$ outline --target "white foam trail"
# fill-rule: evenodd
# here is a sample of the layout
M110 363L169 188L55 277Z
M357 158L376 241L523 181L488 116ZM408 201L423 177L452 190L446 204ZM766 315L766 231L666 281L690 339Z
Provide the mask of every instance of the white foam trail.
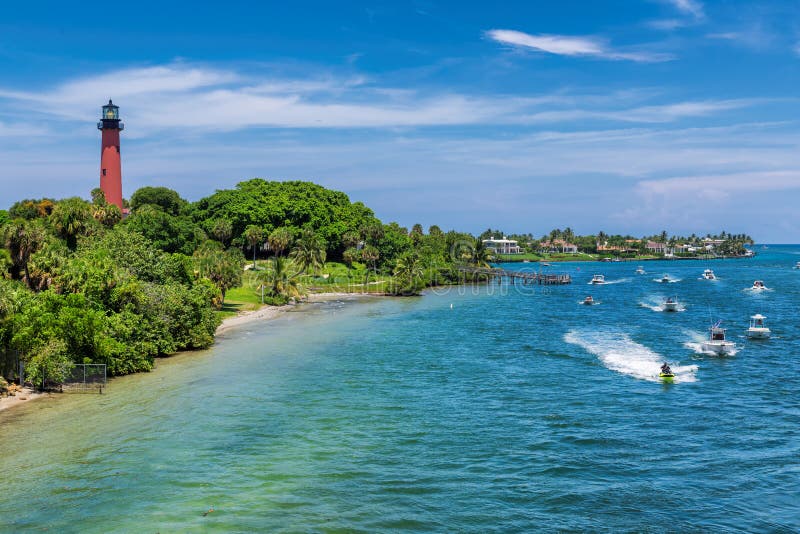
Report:
M607 280L601 283L598 283L588 282L588 285L609 285L622 283L627 282L631 280L630 278L621 278L623 279L611 280Z
M594 331L585 332L572 330L565 334L564 341L581 347L588 352L595 355L608 369L640 379L655 382L662 381L659 377L660 368L666 358L645 346L634 341L625 333ZM696 365L681 366L674 365L671 367L675 376L674 382L695 382Z
M645 300L639 302L640 306L647 308L653 311L660 312L666 312L665 308L663 304L665 297L653 296L648 296ZM677 307L676 312L681 312L686 311L686 307L681 303L679 302Z

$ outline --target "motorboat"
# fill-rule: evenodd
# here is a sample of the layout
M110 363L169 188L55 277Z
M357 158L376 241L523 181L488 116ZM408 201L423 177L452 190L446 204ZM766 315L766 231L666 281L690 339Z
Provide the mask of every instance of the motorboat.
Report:
M594 274L590 283L596 285L605 284L605 280L604 275L600 274Z
M799 261L794 265L793 269L800 269L800 261Z
M716 277L712 269L705 269L703 272L702 277L707 280L716 280Z
M664 274L659 280L660 283L667 283L672 282L672 280L669 276L668 274Z
M736 343L726 339L726 330L720 326L720 322L718 322L709 328L709 336L707 340L701 343L701 347L704 352L713 353L717 355L727 355L733 353L736 348Z
M550 263L546 262L540 262L540 265L544 267L550 267L551 265Z
M747 331L748 338L755 339L768 339L771 335L771 330L766 325L765 321L766 317L760 314L756 314L750 317L750 325Z
M663 307L664 311L674 312L678 310L679 304L676 297L668 297L663 303Z
M766 290L767 288L761 280L755 280L751 289L755 291L759 291Z
M593 305L597 303L598 302L594 300L592 296L587 296L582 302L582 304L587 305Z
M643 266L638 266L635 272L637 273L635 274L641 274L639 275L645 274L645 270L644 270Z

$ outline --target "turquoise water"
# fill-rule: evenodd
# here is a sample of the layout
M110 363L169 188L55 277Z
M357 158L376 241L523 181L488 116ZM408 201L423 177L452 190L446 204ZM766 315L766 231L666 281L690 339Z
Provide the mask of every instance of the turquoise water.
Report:
M251 532L624 530L631 531L800 530L800 400L800 321L800 270L790 269L800 258L800 247L771 247L752 260L645 262L646 275L635 275L633 263L553 265L574 275L572 286L552 288L495 286L456 289L415 298L314 305L275 321L248 325L221 338L212 350L165 359L153 373L115 380L104 396L74 395L39 401L0 415L3 485L0 494L0 531L109 532ZM720 318L741 350L727 358L696 353L705 328ZM752 313L766 314L774 339L757 342L742 337ZM666 359L679 373L674 385L657 381L658 366ZM658 310L661 299L676 294L686 311L667 313ZM593 273L603 273L611 284L593 288L586 284ZM761 278L772 290L757 295L745 289ZM697 279L707 266L721 278L714 283ZM665 273L681 281L663 285L652 280ZM588 293L601 303L592 307L578 304ZM511 269L535 268L534 264L516 264Z

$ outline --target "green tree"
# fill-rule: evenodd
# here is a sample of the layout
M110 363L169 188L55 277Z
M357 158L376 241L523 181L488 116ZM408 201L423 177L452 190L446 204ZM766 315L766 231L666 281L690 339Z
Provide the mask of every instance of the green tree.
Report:
M255 225L250 225L244 230L243 236L248 244L252 247L253 257L253 269L256 270L256 259L257 245L262 244L264 240L264 234L262 229Z
M131 196L130 203L131 208L134 212L144 205L152 205L157 206L164 212L173 216L178 216L188 203L175 191L165 187L142 187Z
M194 257L200 276L208 279L215 284L221 293L223 304L227 289L241 285L242 277L242 266L245 260L240 250L236 249L222 250L220 246L208 243L195 252Z
M3 227L3 240L11 256L12 264L12 276L18 279L22 279L27 283L29 277L28 264L31 254L39 250L44 243L47 235L45 228L40 222L21 219L15 219Z
M276 297L284 301L293 298L298 298L302 296L303 290L297 278L299 273L291 273L289 270L289 262L284 258L280 256L274 256L270 261L267 269L258 273L258 278L261 284L259 287L264 289L271 297Z
M218 220L211 221L209 230L214 239L220 242L224 246L226 246L232 235L232 225L230 221L223 219L216 219Z
M319 269L323 267L326 259L326 249L324 241L311 229L304 229L297 241L290 255L295 264L299 269L299 273L306 273L310 268L313 274Z
M268 237L268 242L271 250L278 256L282 256L284 252L288 249L292 242L292 235L289 229L284 227L280 227L272 231Z
M72 251L77 247L77 237L86 231L93 219L90 204L83 200L77 197L72 197L58 202L55 206L49 218L52 225L58 234L66 240L68 246Z
M405 295L416 294L421 289L423 285L421 281L424 271L419 255L413 252L409 252L398 258L394 272L395 278L397 283L395 291L399 294L407 294Z

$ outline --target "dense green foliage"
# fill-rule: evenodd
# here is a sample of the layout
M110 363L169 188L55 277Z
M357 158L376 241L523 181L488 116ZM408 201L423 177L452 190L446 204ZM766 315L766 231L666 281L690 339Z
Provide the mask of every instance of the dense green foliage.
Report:
M458 263L485 264L485 252L472 236L431 227L426 235L420 224L408 230L395 223L384 224L366 207L343 194L308 182L273 182L255 178L191 204L165 187L145 187L132 194L129 213L125 219L118 207L108 204L99 188L91 191L91 203L79 198L22 200L0 214L0 363L7 362L9 354L17 354L26 365L27 377L37 383L61 381L74 363L105 363L111 376L151 369L156 356L210 345L229 289L241 295L245 263L250 270L247 291L264 303L278 304L302 297L309 288L319 284L327 259L342 259L348 287L411 296L429 285L452 283L458 279Z

